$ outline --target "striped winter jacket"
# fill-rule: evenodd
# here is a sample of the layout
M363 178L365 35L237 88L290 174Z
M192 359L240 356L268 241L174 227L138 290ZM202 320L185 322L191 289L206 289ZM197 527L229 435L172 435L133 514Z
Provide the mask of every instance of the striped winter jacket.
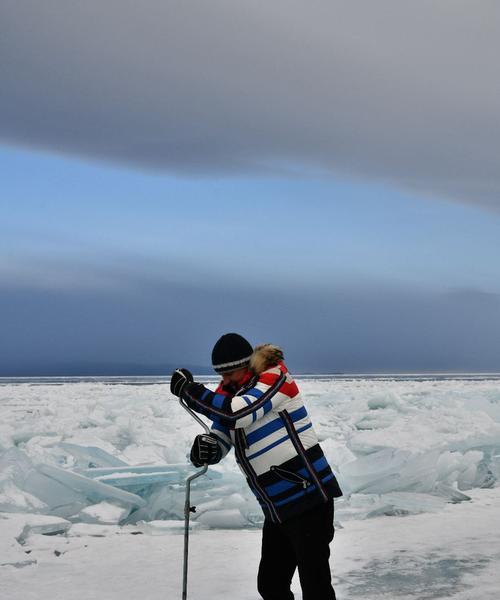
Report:
M259 371L234 395L225 394L221 385L214 393L200 384L189 384L186 388L185 399L192 408L213 420L212 431L217 437L224 457L233 445L237 462L268 520L279 523L298 515L342 494L340 487L322 451L296 384L283 363L281 351L276 346L264 345L256 349L259 355L252 357L254 365L260 365L263 370Z

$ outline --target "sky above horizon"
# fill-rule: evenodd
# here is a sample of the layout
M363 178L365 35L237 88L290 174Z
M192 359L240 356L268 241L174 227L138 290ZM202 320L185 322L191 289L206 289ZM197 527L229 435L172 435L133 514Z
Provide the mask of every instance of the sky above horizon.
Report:
M0 11L5 28L0 46L0 73L5 84L0 101L0 316L2 373L80 363L209 365L211 346L226 331L239 331L253 343L272 342L282 345L291 368L300 372L461 370L498 371L500 363L500 201L500 92L493 50L500 50L500 12L488 2L481 11L459 4L422 2L416 7L388 1L366 10L371 25L358 17L365 13L359 2L320 2L314 15L297 2L294 17L281 1L271 7L257 1L238 13L231 2L218 1L207 7L148 0L140 11L130 2L69 6L55 0L43 4L7 2ZM425 29L427 44L418 37Z

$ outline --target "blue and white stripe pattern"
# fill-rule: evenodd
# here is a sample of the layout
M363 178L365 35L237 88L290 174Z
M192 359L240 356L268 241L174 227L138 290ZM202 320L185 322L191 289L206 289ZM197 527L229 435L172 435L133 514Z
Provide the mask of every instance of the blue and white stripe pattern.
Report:
M209 417L213 421L212 432L217 436L224 457L234 445L237 461L267 518L275 522L280 522L307 510L334 497L343 495L320 446L297 387L284 364L280 363L255 377L234 396L215 393L200 385L189 389L189 402L191 407Z
M246 428L260 420L271 411L276 411L282 402L289 398L279 390L286 381L287 373L279 373L272 384L266 384L256 377L252 382L252 387L246 386L242 392L232 397L203 388L203 393L199 395L200 386L189 387L187 392L191 407L207 415L212 420L226 425L229 429Z

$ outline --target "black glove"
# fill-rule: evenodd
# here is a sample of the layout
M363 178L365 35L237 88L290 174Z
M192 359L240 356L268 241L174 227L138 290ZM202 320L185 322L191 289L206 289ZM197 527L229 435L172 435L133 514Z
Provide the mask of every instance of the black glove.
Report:
M194 466L199 467L208 464L216 464L222 459L222 451L218 443L216 436L212 434L201 434L196 436L192 448L191 447L190 460Z
M193 382L193 376L189 370L182 368L174 370L171 376L170 389L173 395L180 397L182 393L183 389L188 382Z

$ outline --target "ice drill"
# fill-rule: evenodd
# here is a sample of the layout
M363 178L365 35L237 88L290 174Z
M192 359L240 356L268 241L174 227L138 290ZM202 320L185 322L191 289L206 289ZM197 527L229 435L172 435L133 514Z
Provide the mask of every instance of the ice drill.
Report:
M184 515L184 549L183 572L183 579L182 600L187 600L187 584L188 562L189 532L190 513L194 511L194 507L191 507L190 502L190 492L191 482L195 479L205 474L208 468L208 464L204 464L201 469L186 479L185 484L186 490L185 494ZM210 429L206 423L187 406L181 398L179 398L179 402L183 407L204 429L207 434L210 433Z

